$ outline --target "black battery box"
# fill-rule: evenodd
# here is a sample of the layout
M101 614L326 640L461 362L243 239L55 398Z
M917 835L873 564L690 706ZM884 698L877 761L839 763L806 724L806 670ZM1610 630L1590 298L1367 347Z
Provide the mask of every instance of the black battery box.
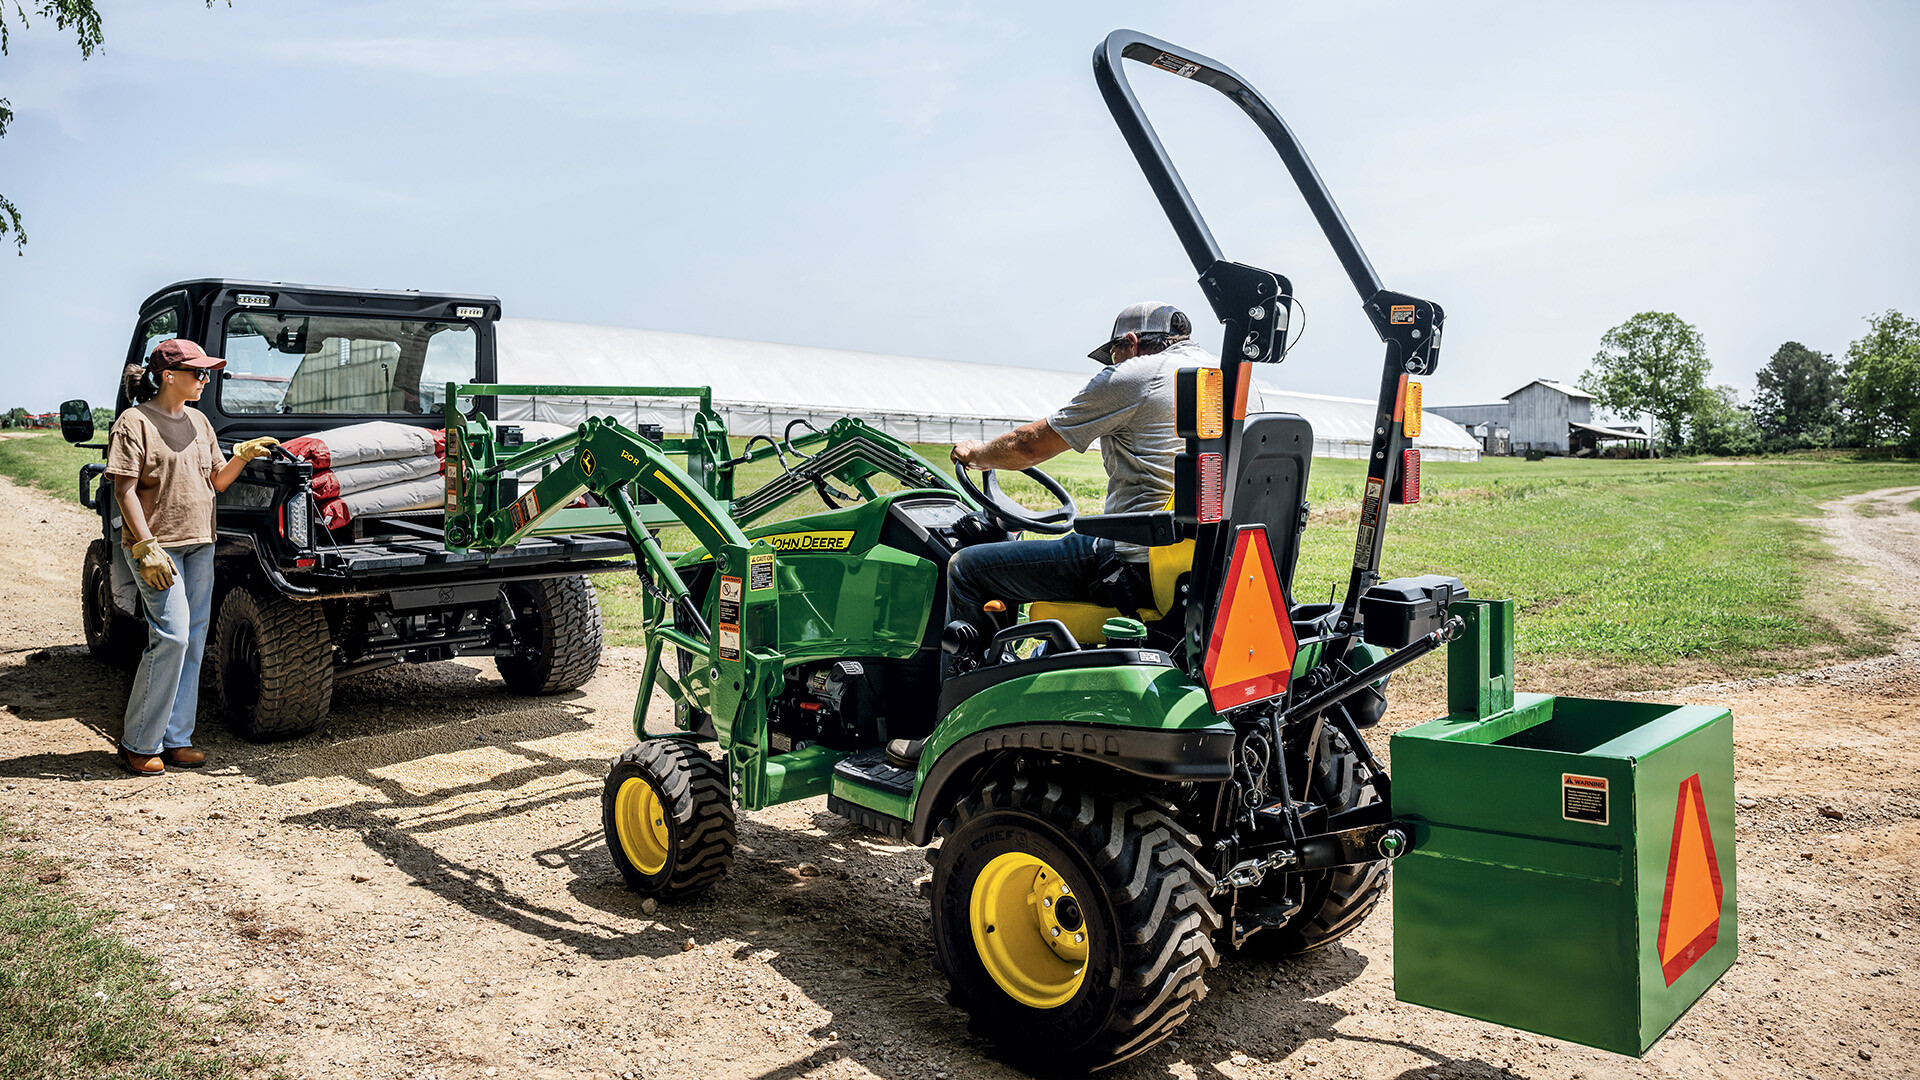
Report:
M1364 639L1368 644L1399 649L1440 628L1448 617L1447 608L1453 600L1466 598L1469 592L1459 578L1440 575L1424 575L1390 580L1373 586L1362 597L1360 608L1364 626Z

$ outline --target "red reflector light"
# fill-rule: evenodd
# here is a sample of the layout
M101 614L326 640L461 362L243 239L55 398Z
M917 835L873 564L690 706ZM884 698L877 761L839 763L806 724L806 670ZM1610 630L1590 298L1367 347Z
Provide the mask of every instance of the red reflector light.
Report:
M1202 453L1198 455L1197 467L1198 479L1197 517L1200 523L1214 523L1223 519L1223 455L1216 453Z
M294 561L297 567L307 568L316 565L317 560L313 558L299 558Z
M1400 502L1403 506L1418 503L1420 496L1420 450L1413 448L1403 450L1403 460L1400 481Z

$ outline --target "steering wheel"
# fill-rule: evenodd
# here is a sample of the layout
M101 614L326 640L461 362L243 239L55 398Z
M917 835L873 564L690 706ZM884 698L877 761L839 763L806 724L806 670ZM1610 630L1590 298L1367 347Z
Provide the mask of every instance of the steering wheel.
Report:
M1020 470L1058 500L1059 506L1049 511L1037 512L1028 510L1004 494L1000 488L995 470L981 470L984 482L977 487L969 475L970 467L956 462L953 471L962 488L996 524L1010 531L1028 531L1047 534L1063 534L1073 531L1077 520L1077 509L1072 497L1060 483L1037 467Z

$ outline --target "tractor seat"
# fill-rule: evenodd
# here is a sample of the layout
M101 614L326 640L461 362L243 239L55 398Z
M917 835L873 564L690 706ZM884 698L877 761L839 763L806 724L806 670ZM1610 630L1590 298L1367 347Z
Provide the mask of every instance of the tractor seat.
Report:
M1149 624L1163 619L1174 607L1179 578L1191 570L1195 544L1191 539L1171 545L1148 548L1148 566L1153 610L1141 610L1138 617ZM1028 621L1057 619L1067 627L1078 642L1088 645L1105 643L1103 623L1122 614L1116 609L1086 602L1052 601L1035 601L1029 605Z

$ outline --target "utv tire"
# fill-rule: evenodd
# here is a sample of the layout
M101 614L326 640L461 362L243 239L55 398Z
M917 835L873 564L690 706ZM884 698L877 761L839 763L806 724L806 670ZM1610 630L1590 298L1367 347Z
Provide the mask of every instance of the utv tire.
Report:
M1284 927L1260 931L1248 938L1237 952L1240 957L1259 962L1300 954L1332 944L1356 929L1378 904L1390 880L1391 861L1382 859L1365 864L1307 873L1304 877L1304 902L1300 913ZM1314 797L1336 812L1374 803L1379 800L1358 754L1341 731L1328 724L1322 730L1322 741L1310 781ZM1294 878L1273 876L1261 888L1294 888Z
M1077 791L1056 782L1019 779L989 783L964 801L940 827L945 841L933 854L932 925L938 963L951 983L950 1001L971 1013L973 1033L998 1043L1023 1069L1087 1072L1130 1059L1166 1039L1205 995L1204 973L1219 962L1211 939L1221 922L1209 899L1214 880L1197 859L1199 843L1157 799Z
M514 615L518 647L513 654L495 657L496 668L510 690L523 695L548 695L577 689L594 675L601 656L602 630L600 611L591 586L584 575L508 583L503 588Z
M220 715L238 735L253 741L285 740L310 734L320 726L330 710L333 681L333 650L327 621L320 604L295 602L275 593L254 593L242 584L227 592L221 601L210 644L215 668L213 678Z
M144 619L127 615L118 609L113 598L112 565L113 550L106 539L96 539L89 546L83 562L82 587L83 630L91 656L115 668L129 671L136 667L147 642L147 629ZM136 594L136 610L141 606Z
M729 869L737 841L736 820L724 767L693 744L674 739L657 739L639 743L615 759L603 788L603 825L608 849L628 888L641 895L671 899L693 895L712 887Z

